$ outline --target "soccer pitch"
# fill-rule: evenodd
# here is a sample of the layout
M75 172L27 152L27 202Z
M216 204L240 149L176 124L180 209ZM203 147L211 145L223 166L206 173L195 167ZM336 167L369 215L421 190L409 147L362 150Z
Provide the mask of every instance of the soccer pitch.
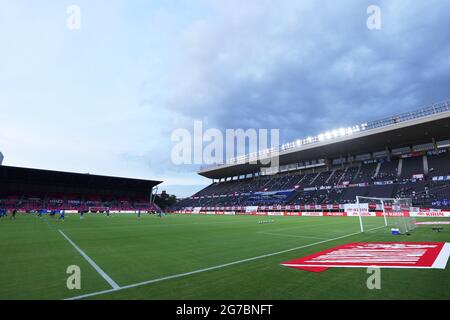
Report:
M359 233L359 219L348 217L268 217L246 216L170 215L161 218L151 215L116 214L108 218L103 215L87 214L81 221L79 215L69 214L64 222L58 222L53 218L19 214L16 220L0 219L0 300L13 299L65 299L77 297L84 299L318 299L450 299L450 267L443 270L403 269L381 269L381 290L369 290L365 284L369 275L366 268L333 268L321 273L296 270L280 265L281 262L301 257L339 245L354 242L423 241L450 242L450 233L446 225L443 232L433 232L430 226L418 227L410 235L392 236L383 225L382 218L364 218L366 229L374 229L363 234ZM71 264L81 268L81 290L69 290L65 284L69 275L65 272ZM272 220L272 223L258 224L260 220ZM117 287L105 280L106 275ZM89 259L99 268L94 268Z

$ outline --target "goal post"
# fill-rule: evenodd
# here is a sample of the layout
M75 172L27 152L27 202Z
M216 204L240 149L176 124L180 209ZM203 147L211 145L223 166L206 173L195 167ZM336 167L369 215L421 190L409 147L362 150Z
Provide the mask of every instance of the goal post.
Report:
M415 223L415 219L409 216L410 209L412 206L412 199L408 198L387 198L371 197L357 196L356 202L361 233L363 232L384 227L391 227L399 229L399 232L407 234L416 227ZM382 218L382 222L372 216L380 218L380 214Z
M388 224L386 214L385 203L385 199L372 197L357 196L356 199L357 209L359 220L360 228L361 232L363 232L368 228L365 228L365 224L363 222L363 217L367 215L368 216L370 216L370 206L371 204L375 204L376 206L380 206L383 218L384 226L388 226ZM365 210L363 213L363 209Z

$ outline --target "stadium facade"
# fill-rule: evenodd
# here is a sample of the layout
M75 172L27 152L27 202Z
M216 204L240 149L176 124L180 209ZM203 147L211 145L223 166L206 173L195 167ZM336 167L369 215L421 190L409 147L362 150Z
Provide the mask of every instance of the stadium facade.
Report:
M450 208L450 101L445 101L413 111L343 129L336 130L283 145L279 149L279 167L275 168L266 167L255 159L265 153L247 155L228 160L225 164L201 168L199 174L212 180L212 184L178 204L177 211L184 213L268 213L266 212L293 214L300 211L334 213L345 212L349 205L355 202L357 196L364 196L386 198L412 198L414 206L411 211L437 212Z
M108 210L112 212L158 211L159 209L153 202L152 194L154 189L161 181L146 180L115 177L35 169L6 166L0 166L0 208L30 212L41 210L74 212L83 211L100 212Z

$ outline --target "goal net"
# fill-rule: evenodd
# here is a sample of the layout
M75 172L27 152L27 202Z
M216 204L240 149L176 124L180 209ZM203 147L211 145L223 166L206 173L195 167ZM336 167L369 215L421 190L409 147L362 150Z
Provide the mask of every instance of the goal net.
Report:
M410 217L410 209L412 206L412 199L408 198L388 198L366 197L357 196L357 205L361 232L365 232L378 229L385 227L389 227L393 229L397 229L400 234L407 234L416 227L415 222L415 218Z

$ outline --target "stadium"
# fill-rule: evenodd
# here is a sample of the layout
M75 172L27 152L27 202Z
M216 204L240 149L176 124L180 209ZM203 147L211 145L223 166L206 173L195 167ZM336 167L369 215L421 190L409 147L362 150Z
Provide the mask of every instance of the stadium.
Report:
M1 2L0 35L3 44L0 62L0 302L9 310L59 317L94 314L87 307L125 317L138 313L152 318L156 315L181 318L287 318L319 315L363 317L356 309L383 311L383 316L404 317L423 309L429 317L449 309L438 304L450 299L450 27L450 1L378 0L315 1L311 0L83 1L68 2L15 0Z
M250 163L250 156L199 170L199 174L212 179L212 184L163 213L154 202L154 190L160 181L121 178L4 166L0 166L0 208L8 213L1 220L2 266L0 294L1 299L300 299L448 299L450 274L446 265L449 254L447 225L450 221L450 104L443 102L402 114L356 126L350 134L329 134L327 139L312 138L280 146L280 167L268 173L266 167ZM384 256L350 262L341 259L315 264L303 258L322 253L333 254L334 247L340 250L373 250L394 243L397 256L382 259ZM376 264L383 269L383 290L368 290L366 286L367 268ZM70 266L78 266L82 271L82 285L75 293L66 283L65 271ZM411 259L421 247L439 246L435 257ZM420 254L433 255L425 250Z

